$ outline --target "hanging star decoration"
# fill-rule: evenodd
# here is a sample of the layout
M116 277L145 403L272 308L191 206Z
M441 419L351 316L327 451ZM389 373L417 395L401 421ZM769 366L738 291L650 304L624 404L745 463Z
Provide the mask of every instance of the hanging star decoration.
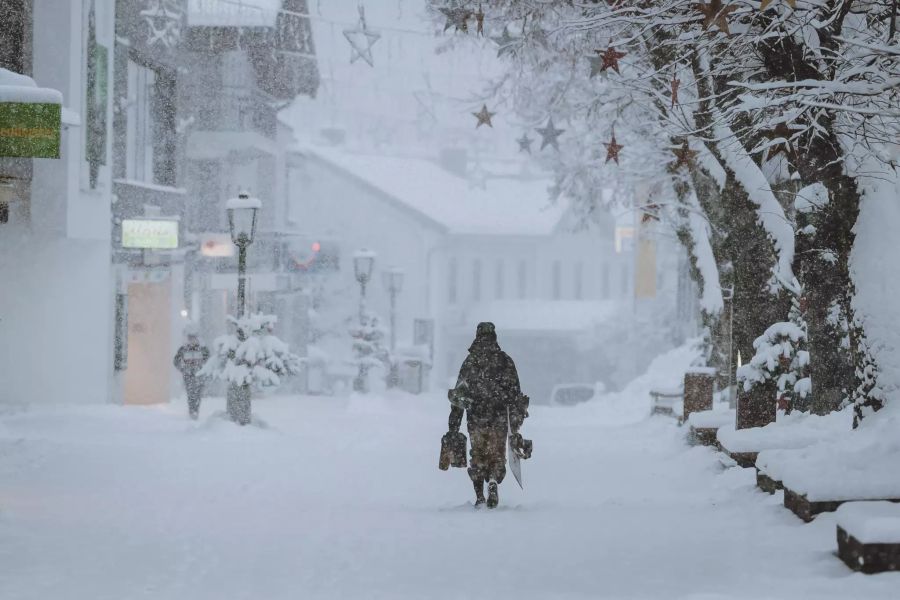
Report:
M791 138L795 131L789 127L787 123L778 123L773 129L761 131L762 135L769 140L774 142L780 140L780 143L770 145L767 149L767 158L771 159L782 153L786 155L788 159L792 159L794 155L794 149L791 143Z
M372 47L382 36L378 33L368 29L363 6L359 6L359 20L356 28L343 30L343 34L350 44L351 48L351 54L350 63L352 64L360 59L364 60L370 67L374 67L374 61L372 53Z
M492 128L491 118L497 113L489 112L485 104L479 112L473 112L472 115L476 117L477 121L476 128L480 127L482 125L487 125Z
M772 4L773 0L760 0L760 11L765 11L770 4ZM796 10L796 0L785 0L788 5L794 10Z
M674 109L675 105L679 103L678 97L678 93L681 82L677 77L677 75L673 75L673 78L671 82L671 94L672 98L670 107Z
M700 2L695 6L703 15L703 27L706 31L714 24L719 30L729 36L730 32L728 21L728 15L739 8L734 5L724 6L721 0L710 0L710 3Z
M618 166L619 164L619 154L624 147L623 145L617 143L615 135L614 129L613 129L610 142L606 143L607 150L607 154L606 158L605 163L607 163L611 160L615 161Z
M513 52L519 39L510 35L508 29L504 27L501 36L494 36L490 38L498 46L497 55L498 58L502 58L505 54Z
M527 136L527 133L523 133L522 137L516 140L519 146L519 152L526 152L530 154L532 153L531 146L533 140Z
M619 65L619 60L628 54L626 53L617 51L611 46L604 51L596 50L598 57L590 57L591 73L590 77L594 77L596 74L604 72L611 67L617 74L620 74Z
M447 7L438 9L446 18L445 25L443 31L446 32L450 27L454 27L456 31L461 31L468 34L468 20L473 16L473 12L468 7L460 6L459 2L454 1Z
M690 149L687 139L685 139L679 148L672 149L672 151L675 156L675 160L669 164L669 172L676 172L681 166L692 167L699 152Z
M558 138L565 130L555 128L552 117L550 117L547 124L544 128L536 128L536 131L541 135L542 139L540 150L542 151L546 146L551 145L555 150L559 151Z
M476 29L476 34L479 35L484 36L484 23L485 13L483 12L481 4L479 4L478 11L474 15L477 24Z

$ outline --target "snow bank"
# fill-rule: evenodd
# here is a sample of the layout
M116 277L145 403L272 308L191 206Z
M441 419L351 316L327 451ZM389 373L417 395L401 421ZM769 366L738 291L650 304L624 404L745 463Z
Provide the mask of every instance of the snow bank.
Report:
M646 372L629 383L621 391L602 394L593 401L565 409L554 408L553 411L570 415L574 418L592 420L604 425L619 425L639 422L649 417L652 408L651 391L680 389L684 374L700 357L699 344L694 340L689 340L686 344L656 357L648 367Z
M900 504L889 502L848 502L839 507L836 512L836 519L837 525L849 533L852 537L865 544L900 544Z
M848 432L852 425L852 413L848 410L823 416L795 412L789 415L779 415L778 420L764 427L736 430L734 422L719 429L717 436L720 443L731 452L759 452L763 450L774 449L802 448L824 440L835 438L843 432Z
M769 450L759 453L756 466L774 479L782 481L785 487L808 497L810 501L831 500L871 500L900 498L900 435L900 408L895 405L884 409L877 419L868 419L858 430L846 430L830 436L824 436L816 443L800 449ZM849 410L838 413L849 419Z
M724 427L733 426L736 416L735 410L728 408L727 404L715 405L712 410L702 411L691 413L688 418L688 425L692 427L701 429L710 428L718 429Z

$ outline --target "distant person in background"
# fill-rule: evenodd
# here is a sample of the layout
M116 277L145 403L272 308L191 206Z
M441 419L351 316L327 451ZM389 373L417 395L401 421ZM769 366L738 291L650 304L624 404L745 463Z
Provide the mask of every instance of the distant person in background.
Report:
M452 406L449 418L449 437L458 434L464 412L466 416L471 448L468 472L476 494L476 509L485 504L489 508L495 508L499 502L498 487L506 475L507 435L513 448L525 455L523 438L518 432L528 414L528 397L521 394L519 379L514 362L498 345L494 324L484 321L477 326L476 337L469 349L469 353L461 367L456 386L447 393ZM485 500L484 484L488 486L488 496Z
M198 374L210 356L210 352L208 348L200 344L199 337L195 330L187 330L187 340L178 350L173 361L174 367L181 372L186 392L190 417L195 420L198 418L200 405L204 387L204 378Z

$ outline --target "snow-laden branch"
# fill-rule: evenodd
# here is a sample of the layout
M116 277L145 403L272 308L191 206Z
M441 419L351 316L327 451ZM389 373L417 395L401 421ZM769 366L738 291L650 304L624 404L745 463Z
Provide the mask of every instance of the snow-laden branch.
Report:
M757 208L758 220L772 241L778 259L775 274L781 284L792 293L799 294L800 290L792 268L795 251L795 240L794 229L773 192L764 174L740 143L737 137L729 126L718 120L714 126L717 139L716 147L726 164Z
M713 252L710 240L711 233L708 221L703 215L695 194L691 193L689 200L692 210L688 211L688 224L693 244L692 252L696 261L696 266L702 278L702 288L700 296L700 303L702 310L711 315L719 314L723 310L724 304L718 269Z

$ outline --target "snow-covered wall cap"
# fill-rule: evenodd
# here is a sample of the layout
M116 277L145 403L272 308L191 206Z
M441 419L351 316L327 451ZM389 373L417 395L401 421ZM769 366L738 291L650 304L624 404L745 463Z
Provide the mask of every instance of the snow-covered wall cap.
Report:
M261 209L262 204L259 198L253 197L244 194L240 194L237 198L230 198L226 203L226 209L246 209L250 208Z
M46 103L63 105L63 96L60 91L50 88L39 88L33 79L0 67L0 103Z
M366 249L361 249L353 252L353 258L376 258L376 252Z

